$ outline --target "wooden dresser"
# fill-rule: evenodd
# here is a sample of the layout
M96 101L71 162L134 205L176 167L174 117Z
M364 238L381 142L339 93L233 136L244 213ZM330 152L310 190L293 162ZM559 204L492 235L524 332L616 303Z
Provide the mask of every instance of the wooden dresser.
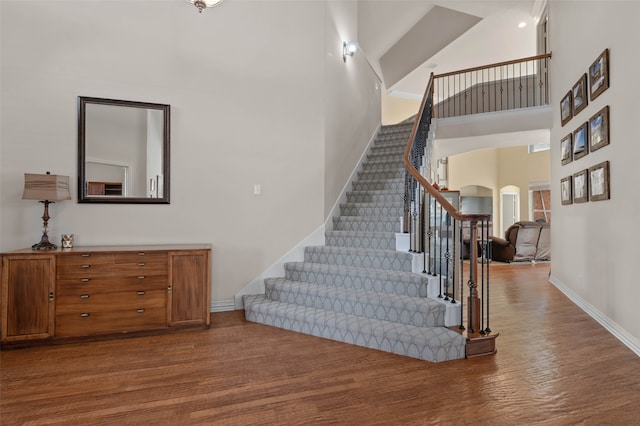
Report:
M147 246L91 246L45 251L20 250L2 254L0 314L2 348L160 333L191 328L207 328L210 324L211 245L151 245Z

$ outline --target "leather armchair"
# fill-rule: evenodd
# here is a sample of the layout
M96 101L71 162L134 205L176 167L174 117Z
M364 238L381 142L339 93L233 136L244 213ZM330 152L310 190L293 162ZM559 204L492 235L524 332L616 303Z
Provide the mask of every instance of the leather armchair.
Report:
M491 256L493 260L505 262L520 261L545 260L550 260L551 256L550 243L550 224L525 221L515 223L506 230L504 239L497 237L492 237L491 248Z

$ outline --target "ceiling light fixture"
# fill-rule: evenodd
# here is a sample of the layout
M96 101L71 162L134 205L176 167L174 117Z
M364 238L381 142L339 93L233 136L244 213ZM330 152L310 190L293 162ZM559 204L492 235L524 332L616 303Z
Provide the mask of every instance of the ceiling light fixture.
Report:
M354 41L348 43L344 42L343 43L343 61L346 62L346 57L348 56L352 57L359 47L358 43Z
M518 24L518 28L523 28L527 26L527 23L525 22L521 22Z
M198 9L200 14L206 8L214 7L217 6L223 2L223 0L185 0L189 3L194 4Z

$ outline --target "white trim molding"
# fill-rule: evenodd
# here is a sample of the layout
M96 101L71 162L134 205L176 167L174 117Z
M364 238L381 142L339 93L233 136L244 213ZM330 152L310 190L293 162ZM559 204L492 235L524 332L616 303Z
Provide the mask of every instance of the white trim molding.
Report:
M640 357L640 341L629 333L618 324L606 315L601 312L595 307L585 300L571 289L565 285L562 281L551 275L548 280L574 303L605 328L609 332L637 355Z
M235 310L235 301L233 300L225 300L223 301L212 301L210 307L210 312L222 312L231 311Z

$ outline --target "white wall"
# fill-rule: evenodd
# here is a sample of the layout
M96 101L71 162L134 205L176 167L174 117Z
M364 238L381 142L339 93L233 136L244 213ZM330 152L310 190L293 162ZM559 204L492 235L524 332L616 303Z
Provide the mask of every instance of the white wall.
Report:
M576 2L551 0L549 6L549 39L553 56L550 65L552 103L555 107L553 127L551 133L551 181L553 213L552 242L554 257L551 272L552 280L555 284L573 294L596 316L621 329L623 337L640 349L640 287L637 282L638 270L638 252L640 205L638 182L638 165L640 150L636 112L640 89L638 85L638 70L640 66L637 41L640 34L636 20L640 13L640 2L618 1L602 1ZM605 48L610 48L610 88L562 128L560 122L560 100ZM563 167L560 161L560 140L606 105L610 105L611 144ZM606 160L610 161L611 200L560 206L560 179Z
M351 1L329 1L326 18L326 63L327 83L325 97L325 127L326 131L325 158L325 202L324 211L325 217L330 213L374 132L381 121L381 84L367 62L363 52L358 51L343 62L342 53L343 42L357 41L358 3Z
M24 172L41 173L46 171L71 176L73 199L76 193L77 96L90 96L171 104L171 205L89 205L68 201L51 206L50 236L55 242L61 233L75 233L77 245L157 243L213 243L212 300L231 300L236 292L324 222L327 202L331 205L334 189L325 194L325 140L326 88L343 84L337 80L354 78L339 58L344 71L326 72L327 2L253 1L230 1L199 14L195 7L182 1L135 2L19 1L0 2L2 71L0 171L0 248L5 251L28 246L40 239L42 205L21 199ZM350 152L349 140L341 140L341 146L329 150ZM328 126L331 134L341 134L342 121ZM254 184L262 184L262 195L253 195ZM370 100L363 96L359 101L368 106Z

